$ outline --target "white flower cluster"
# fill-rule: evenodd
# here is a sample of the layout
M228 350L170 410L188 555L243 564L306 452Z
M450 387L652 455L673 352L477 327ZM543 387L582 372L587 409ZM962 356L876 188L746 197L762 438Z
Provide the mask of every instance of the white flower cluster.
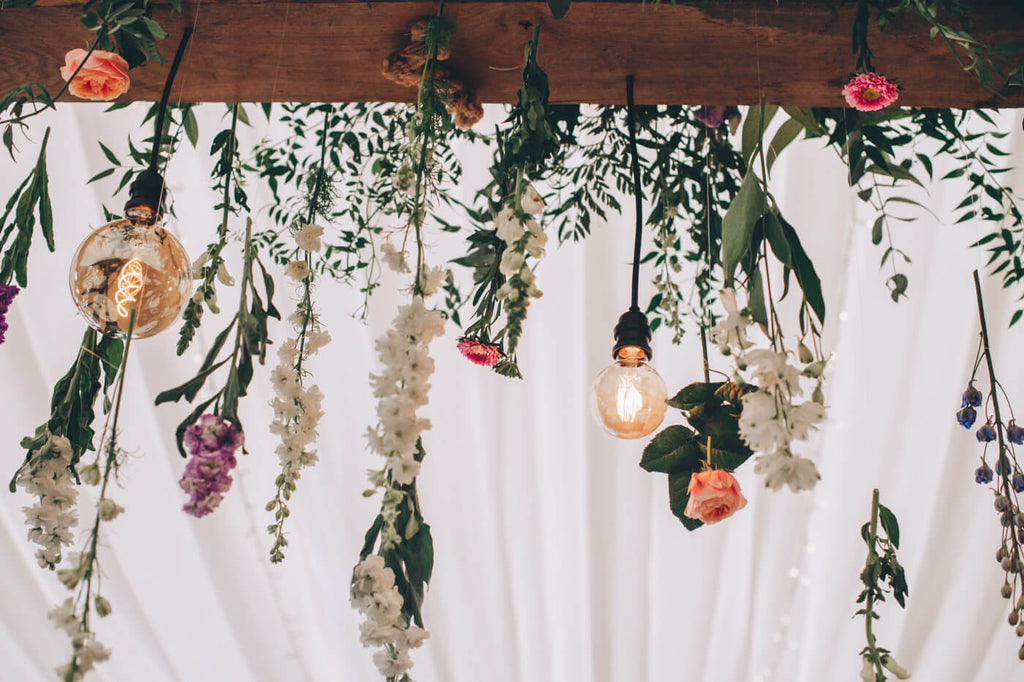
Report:
M71 528L77 524L78 519L75 507L78 495L69 466L73 457L72 447L67 437L50 435L44 444L30 454L28 465L18 475L16 483L39 500L36 504L23 508L29 528L28 539L41 546L36 555L40 566L52 568L61 561L62 547L71 545L74 539Z
M384 457L387 463L383 472L371 472L371 481L378 485L390 474L391 482L401 485L411 484L420 471L420 462L416 460L417 442L422 432L430 428L430 421L417 416L416 411L427 404L430 385L428 381L434 370L434 361L429 355L428 343L444 333L445 319L441 312L425 308L422 297L417 296L407 305L400 307L392 328L376 340L375 345L382 368L380 373L369 375L374 397L378 400L377 409L378 423L367 430L369 450Z
M373 659L381 675L388 679L394 679L406 674L413 664L409 653L410 649L419 647L429 635L427 631L406 621L402 614L403 599L395 584L394 570L385 566L384 559L378 555L369 555L354 567L351 588L351 605L368 619L360 626L360 640L364 647L381 647L380 651L375 652Z
M69 681L82 680L86 673L94 669L95 664L108 660L112 653L95 639L95 634L88 630L75 612L74 601L69 597L59 606L52 609L48 615L57 627L65 632L73 642L72 660L56 669L57 674L62 680Z
M323 248L321 239L324 232L324 227L304 222L294 234L295 240L299 250L308 254L318 252ZM284 271L286 276L298 282L308 279L312 272L306 256L286 263Z
M281 442L276 449L286 481L293 482L298 478L300 469L317 461L316 451L309 447L318 437L317 427L324 413L322 409L323 394L317 385L306 387L296 368L301 353L303 361L315 354L331 340L329 333L321 328L315 319L310 318L301 349L298 338L287 339L278 351L279 365L271 372L271 383L276 395L270 404L274 411L274 420L271 426L271 432L281 436ZM301 330L303 314L300 307L290 320Z
M802 371L790 363L789 354L765 348L755 348L747 336L747 329L752 323L750 315L738 309L734 291L726 289L720 292L727 316L711 330L713 339L724 353L735 355L737 364L736 382L756 384L757 390L743 396L739 427L740 436L750 449L758 453L754 471L765 477L765 485L775 491L787 484L793 492L812 489L821 478L813 461L792 453L793 442L806 439L827 418L821 388L821 376L825 361L809 362ZM797 398L803 394L802 377L818 380L811 400L798 403ZM747 380L739 372L747 372Z
M506 301L506 306L518 304L525 308L529 298L538 298L543 294L535 285L535 276L532 269L526 263L527 255L538 259L543 256L548 237L537 220L530 218L523 223L513 208L506 206L499 213L496 220L496 235L506 243L498 269L508 279L497 291L498 298ZM532 185L528 185L521 200L522 211L532 216L538 215L544 206L543 200Z

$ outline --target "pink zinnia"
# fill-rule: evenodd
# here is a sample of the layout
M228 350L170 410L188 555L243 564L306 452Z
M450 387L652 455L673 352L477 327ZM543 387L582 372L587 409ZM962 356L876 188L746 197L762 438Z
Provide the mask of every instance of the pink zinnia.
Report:
M492 367L501 359L502 355L496 346L474 339L464 337L458 341L458 348L462 355L475 364L483 366Z
M897 100L899 92L898 86L893 82L875 73L862 73L857 75L844 86L842 93L849 106L859 111L876 111L887 107Z

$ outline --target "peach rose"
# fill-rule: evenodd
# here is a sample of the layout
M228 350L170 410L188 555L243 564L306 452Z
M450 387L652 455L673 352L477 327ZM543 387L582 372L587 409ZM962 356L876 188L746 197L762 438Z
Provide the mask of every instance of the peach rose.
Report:
M61 75L67 82L74 74L74 79L68 87L71 94L82 99L104 101L112 100L127 92L130 84L128 62L118 54L95 49L75 76L76 69L89 52L82 49L75 49L68 52L65 57L65 64L61 69Z
M706 524L712 524L727 518L737 511L745 507L747 502L741 493L738 482L731 474L723 470L711 470L693 474L688 485L689 500L684 513L687 517L699 520Z

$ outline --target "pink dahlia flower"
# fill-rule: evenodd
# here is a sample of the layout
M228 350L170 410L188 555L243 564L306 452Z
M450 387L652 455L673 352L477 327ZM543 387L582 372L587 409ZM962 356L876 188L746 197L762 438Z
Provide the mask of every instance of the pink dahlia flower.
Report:
M875 111L888 107L897 100L899 93L898 86L893 82L875 73L862 73L857 75L844 86L842 93L849 106L859 111Z
M494 366L502 357L501 353L495 345L485 343L478 340L464 337L458 341L458 348L462 355L475 364L490 367Z

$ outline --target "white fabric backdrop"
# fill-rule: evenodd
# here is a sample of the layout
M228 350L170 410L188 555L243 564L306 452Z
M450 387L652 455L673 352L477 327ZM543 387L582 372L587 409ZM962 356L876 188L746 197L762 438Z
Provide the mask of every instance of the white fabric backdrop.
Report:
M984 258L965 246L982 233L978 225L950 226L949 209L962 198L953 185L939 187L928 201L946 224L928 218L895 227L897 244L912 256L910 299L892 304L868 233L874 216L855 200L835 155L812 141L797 143L780 158L772 187L819 269L829 307L825 344L836 353L827 395L832 417L810 448L824 478L812 494L771 493L759 487L749 464L738 473L750 506L723 524L688 533L668 510L666 478L638 468L643 442L617 442L591 423L586 406L588 384L609 359L612 326L627 304L632 217L599 223L585 244L551 248L537 275L545 296L532 306L521 354L525 382L508 381L471 365L457 354L454 327L432 348L436 360L420 498L435 539L436 563L424 610L431 639L415 655L414 678L426 682L858 681L864 621L852 618L865 551L859 536L875 485L900 519L910 592L906 611L884 603L878 637L920 681L1024 679L994 557L1000 532L990 492L972 482L980 448L952 418L974 357L978 329L970 273ZM267 512L277 465L269 423L268 367L260 368L242 411L250 455L240 462L233 489L218 512L198 521L182 513L178 482L184 463L173 447L173 431L186 406L152 406L154 394L189 377L224 319L207 316L193 349L174 362L174 332L135 344L127 383L122 442L133 452L114 497L128 512L104 527L103 590L115 612L94 627L115 655L92 676L95 680L160 682L376 680L370 652L358 645L358 616L347 603L349 573L380 500L360 497L371 461L362 436L374 413L366 375L374 366L373 339L387 328L401 299L394 280L386 278L365 325L352 318L360 294L333 283L320 286L317 299L334 340L315 361L327 413L321 429L320 464L304 474L291 507L287 560L279 567L268 563ZM13 472L24 455L16 443L46 417L51 387L73 359L83 327L67 294L66 269L76 245L102 221L101 202L118 205L109 183L83 184L105 166L96 137L118 150L142 114L137 104L116 117L80 104L53 114L50 164L58 249L53 255L37 244L30 265L30 288L13 303L7 343L0 348L0 410L4 471ZM70 648L44 614L67 594L53 575L37 567L21 516L26 494L0 495L0 681L50 680ZM178 201L178 232L191 254L199 253L216 226L206 154L182 150L167 175ZM1005 329L1017 294L985 283L998 372L1013 400L1024 400L1020 329ZM658 334L654 362L672 392L701 376L699 345L692 334L680 348ZM5 159L0 184L6 197L35 155L27 143L17 169ZM467 149L466 199L485 175L488 157ZM1017 165L1024 159L1020 111L1002 115ZM455 256L457 244L438 234L433 263ZM222 109L208 107L200 117L207 136L216 127ZM279 277L278 306L289 312L289 287ZM248 142L267 132L255 115ZM1006 178L1019 189L1024 174L1017 171ZM266 203L254 189L253 206Z

